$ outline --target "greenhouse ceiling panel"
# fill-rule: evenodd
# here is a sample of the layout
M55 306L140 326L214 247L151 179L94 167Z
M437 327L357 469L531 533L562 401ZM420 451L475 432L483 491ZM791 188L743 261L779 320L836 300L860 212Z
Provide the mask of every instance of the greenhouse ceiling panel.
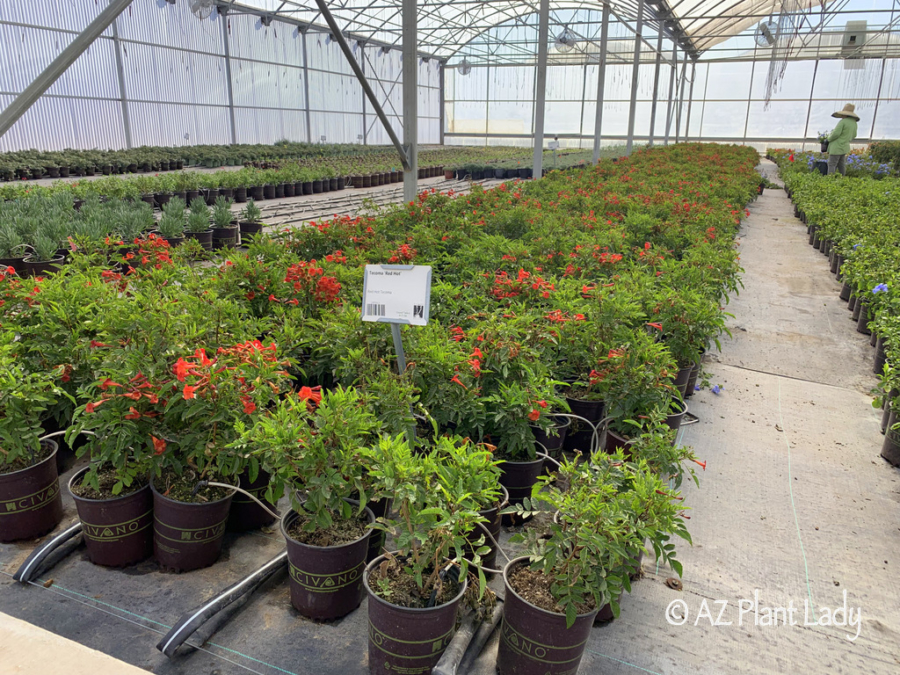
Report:
M786 10L807 14L833 3L826 0L645 0L644 21L662 27L669 36L680 40L683 46L695 55L732 37L761 21ZM505 0L426 0L418 2L419 50L441 58L449 58L471 41L493 27L510 22L522 21L539 10L539 1ZM338 0L327 3L331 12L344 32L358 39L374 41L388 45L399 45L402 41L402 13L400 0ZM314 0L244 0L218 3L229 7L234 11L248 11L313 24L325 29L325 22ZM639 0L615 0L609 4L618 17L632 20L638 15ZM598 10L605 3L550 0L550 10Z

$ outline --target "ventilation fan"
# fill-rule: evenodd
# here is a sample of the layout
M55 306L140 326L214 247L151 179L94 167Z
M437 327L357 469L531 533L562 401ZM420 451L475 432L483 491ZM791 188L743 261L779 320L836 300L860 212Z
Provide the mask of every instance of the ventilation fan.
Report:
M190 8L191 12L201 20L209 17L212 12L214 5L214 0L191 0Z
M566 28L555 38L555 47L558 52L563 53L568 53L574 48L578 41L576 35Z
M461 76L467 76L471 71L472 66L464 56L462 61L458 67L458 71Z
M768 47L774 45L777 41L779 30L779 24L771 20L769 21L762 21L757 27L755 34L755 39L758 46L763 47Z

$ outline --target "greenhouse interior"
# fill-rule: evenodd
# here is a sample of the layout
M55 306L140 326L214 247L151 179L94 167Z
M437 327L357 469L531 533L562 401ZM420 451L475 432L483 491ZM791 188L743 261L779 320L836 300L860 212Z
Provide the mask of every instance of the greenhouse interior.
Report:
M576 675L900 673L900 510L900 0L1 0L0 22L0 673L120 675Z

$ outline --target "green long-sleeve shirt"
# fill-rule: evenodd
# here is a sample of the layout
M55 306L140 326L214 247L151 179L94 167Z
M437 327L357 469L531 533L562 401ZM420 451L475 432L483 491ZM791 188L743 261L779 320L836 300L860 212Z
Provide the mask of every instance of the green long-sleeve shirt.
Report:
M831 155L845 155L850 153L850 142L856 138L858 126L856 120L844 117L840 120L831 134L828 138L829 143L828 152Z

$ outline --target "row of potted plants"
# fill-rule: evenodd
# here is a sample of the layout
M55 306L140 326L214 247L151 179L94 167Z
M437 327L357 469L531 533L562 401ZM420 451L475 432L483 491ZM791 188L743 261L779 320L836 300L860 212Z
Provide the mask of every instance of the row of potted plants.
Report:
M897 250L898 229L892 216L900 204L895 189L898 179L845 178L827 177L798 170L782 159L781 163L786 188L795 205L796 214L807 224L810 243L828 257L831 270L842 283L840 298L846 301L857 331L869 336L874 350L873 372L880 377L873 405L883 408L882 431L885 435L881 455L890 463L900 466L900 424L895 418L894 409L900 394L900 374L897 369L900 359L900 301L896 291L900 257Z
M691 145L644 151L622 161L456 196L431 192L372 217L337 217L275 238L257 237L246 252L224 249L217 266L190 265L190 246L171 247L163 238L135 236L133 255L110 267L122 244L79 246L59 273L25 283L13 270L3 274L0 323L19 338L7 341L11 360L52 387L29 420L35 432L21 441L14 466L2 459L4 482L25 486L22 472L52 465L52 447L38 458L37 428L68 430L64 439L91 463L71 481L94 561L118 566L152 553L165 568L186 570L214 563L230 518L237 528L272 519L253 502L232 503L238 486L274 505L282 494L291 499L281 524L290 548L292 601L311 616L352 610L369 591L371 668L408 667L435 662L453 635L456 603L486 596L479 566L488 567L506 489L506 516L518 522L538 511L559 512L547 538L524 543L532 557L506 566L507 598L522 597L526 614L535 606L561 625L567 662L577 664L584 641L572 638L602 612L618 613L619 599L646 541L680 573L670 537L687 537L676 492L691 450L674 446L674 432L702 352L724 330L722 304L737 288L740 269L732 243L746 204L759 191L755 152L733 146ZM431 324L404 332L409 366L400 373L386 326L359 321L363 268L366 263L423 263L433 265ZM516 672L516 659L546 667L515 648L520 635L540 642L508 604L500 672ZM133 497L129 511L106 508L108 522L80 510L90 502L110 505ZM541 480L545 452L556 440L562 468ZM435 634L423 635L422 609L444 610ZM12 430L29 408L5 407L2 421ZM413 623L405 634L386 627L402 618ZM541 601L523 589L542 585L548 593ZM48 506L43 532L59 520ZM177 203L163 215L177 218L185 207ZM372 530L391 536L372 545ZM570 462L576 450L589 461Z

